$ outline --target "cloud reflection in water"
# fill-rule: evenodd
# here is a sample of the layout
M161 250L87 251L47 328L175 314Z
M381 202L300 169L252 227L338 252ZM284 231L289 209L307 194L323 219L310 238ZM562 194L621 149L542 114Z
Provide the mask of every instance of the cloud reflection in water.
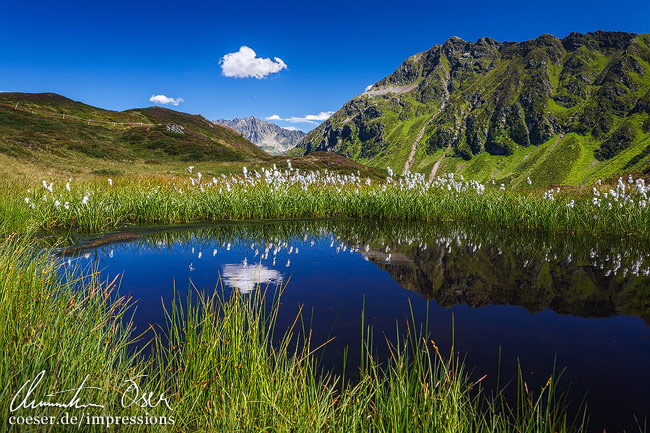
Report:
M262 286L268 284L278 284L282 279L282 274L276 270L267 267L262 265L256 266L248 266L244 263L242 264L227 264L223 266L222 280L224 284L232 288L236 288L240 293L244 294L252 292L258 283Z

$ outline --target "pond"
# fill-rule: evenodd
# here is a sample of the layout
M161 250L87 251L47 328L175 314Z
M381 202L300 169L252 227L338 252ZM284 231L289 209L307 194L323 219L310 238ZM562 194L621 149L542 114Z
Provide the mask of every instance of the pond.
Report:
M328 220L320 221L278 221L139 229L137 238L84 250L69 263L97 265L106 279L122 273L120 293L133 295L138 301L133 321L140 332L152 324L164 324L162 303L172 303L175 287L182 299L193 286L200 290L215 291L220 277L225 289L249 293L257 283L275 285L288 281L282 299L278 328L291 325L301 304L306 323L311 326L315 346L336 336L320 354L326 367L341 371L344 348L349 347L348 366L358 361L364 311L365 323L373 326L379 352L386 356L384 337L394 339L397 325L403 329L412 316L419 325L427 324L429 332L444 354L455 348L477 378L487 374L484 386L495 387L499 373L502 381L515 377L519 361L528 386L541 387L557 365L574 406L586 395L592 431L636 430L634 416L642 419L650 414L650 244L630 240L532 234L463 224L419 224Z

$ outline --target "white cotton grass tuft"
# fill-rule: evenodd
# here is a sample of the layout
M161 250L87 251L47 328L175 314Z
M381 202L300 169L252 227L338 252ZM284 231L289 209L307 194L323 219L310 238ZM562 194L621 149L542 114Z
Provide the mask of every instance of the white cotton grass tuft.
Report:
M517 199L516 188L506 194L506 184L490 179L484 184L474 180L467 180L459 174L448 173L429 179L422 173L410 172L400 176L387 166L388 178L378 180L362 177L360 171L344 174L327 169L319 170L303 170L292 167L291 159L286 159L287 170L275 166L250 170L244 166L239 174L227 175L221 174L206 178L207 182L202 182L204 176L200 171L193 175L195 166L188 167L191 176L158 184L141 176L137 186L144 202L152 197L169 198L174 207L183 212L184 205L188 216L193 212L202 213L202 205L215 206L219 215L228 215L228 210L218 209L222 202L234 207L241 201L249 206L268 205L260 203L257 197L271 197L279 203L296 200L292 211L302 212L302 201L309 203L313 196L321 196L335 208L340 203L349 209L379 199L396 200L425 197L430 194L440 194L444 199L470 206L475 197L486 194L498 201L506 199L505 203ZM625 218L647 211L650 189L645 180L627 175L618 179L617 183L604 183L599 178L592 187L592 195L583 199L579 196L571 197L571 191L562 191L560 187L554 186L534 197L533 201L543 198L546 203L540 210L562 209L570 215L582 212L592 212L594 220L603 221L610 209ZM92 212L91 218L115 218L122 209L122 189L106 191L100 187L95 191L91 190L80 198L72 188L72 178L54 194L54 183L45 179L41 181L44 191L39 188L28 190L24 199L26 207L45 210L41 214L47 217L49 212L64 213L60 221L70 218L79 219ZM271 250L258 256L275 255L276 251ZM525 177L526 184L532 185L532 178ZM285 250L293 254L291 246L284 246ZM486 183L495 185L486 192ZM130 184L118 181L120 188ZM357 247L348 251L358 251L364 247ZM110 177L107 185L114 186Z

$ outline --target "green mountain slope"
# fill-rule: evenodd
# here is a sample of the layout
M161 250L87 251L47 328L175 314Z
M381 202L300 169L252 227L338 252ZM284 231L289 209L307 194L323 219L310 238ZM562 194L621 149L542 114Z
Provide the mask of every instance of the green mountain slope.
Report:
M469 43L456 37L408 59L393 73L348 102L327 121L311 132L299 146L305 154L319 150L339 153L374 167L389 167L398 172L412 170L431 176L448 172L466 173L476 179L524 184L530 176L534 187L555 184L578 184L624 172L648 172L650 168L650 35L600 31L587 34L573 33L561 40L549 34L522 43L498 42L488 38Z
M200 164L204 173L220 174L239 173L245 166L250 170L273 166L286 167L287 156L271 156L233 129L216 124L199 115L193 115L158 107L128 110L120 112L105 110L81 103L53 93L0 93L0 178L32 178L42 174L50 177L87 174L96 175L185 175L189 164ZM385 176L382 172L337 154L322 152L314 152L304 157L291 157L292 165L304 172L324 170L348 174L353 171L374 179Z
M33 157L48 153L64 158L73 158L77 156L123 161L145 159L163 162L167 160L200 161L246 161L252 158L269 159L268 155L236 131L216 125L199 115L193 115L158 107L130 110L119 112L105 110L74 101L57 94L0 93L0 152L15 157Z

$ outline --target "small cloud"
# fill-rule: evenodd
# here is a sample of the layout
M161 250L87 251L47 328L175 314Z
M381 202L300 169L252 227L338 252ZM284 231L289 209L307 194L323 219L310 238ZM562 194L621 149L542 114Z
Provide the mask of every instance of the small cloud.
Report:
M283 120L292 123L311 123L315 124L323 121L328 119L335 112L331 111L321 112L317 114L309 114L303 117L298 117L294 116Z
M321 112L317 114L310 114L303 116L292 116L288 118L283 118L276 114L269 116L265 118L266 120L281 121L292 123L301 123L318 124L323 121L328 119L335 112L331 111Z
M286 126L281 128L284 129L291 131L296 131L300 130L296 127L290 126Z
M366 92L370 90L373 86L372 84L370 85L368 85L365 89Z
M158 95L152 95L149 99L149 101L155 104L163 105L167 105L170 104L174 106L178 106L181 102L184 102L183 98L177 97L179 98L173 98L165 96L165 95L160 94Z
M246 46L241 46L237 52L227 54L222 57L219 62L222 69L222 74L227 77L244 78L253 77L258 79L262 79L271 74L279 72L287 67L283 60L277 57L272 60L269 58L264 58L258 57L254 50Z

